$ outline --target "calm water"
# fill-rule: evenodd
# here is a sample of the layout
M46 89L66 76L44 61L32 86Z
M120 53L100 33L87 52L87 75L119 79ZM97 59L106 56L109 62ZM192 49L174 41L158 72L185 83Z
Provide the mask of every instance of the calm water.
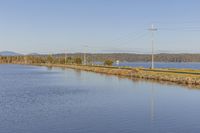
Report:
M142 81L134 81L127 79L123 79L113 76L109 76L86 72L68 69L64 70L57 68L49 69L45 67L26 66L14 65L0 65L0 133L196 133L200 132L200 90L197 90L185 88L179 86L167 85Z
M196 69L200 69L200 63L198 62L184 62L180 63L170 62L155 62L155 67L158 68L183 68ZM119 63L119 65L115 64L113 65L118 66L128 66L137 67L141 67L150 68L151 66L151 62L123 62Z

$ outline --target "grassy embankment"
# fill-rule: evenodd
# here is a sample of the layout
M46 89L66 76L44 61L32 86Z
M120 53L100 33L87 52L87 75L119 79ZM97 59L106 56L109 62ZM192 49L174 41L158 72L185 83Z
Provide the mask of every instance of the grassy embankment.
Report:
M119 67L101 66L95 66L77 65L63 65L55 64L51 65L45 64L40 64L43 66L48 66L63 67L81 70L89 71L94 72L107 74L114 75L130 77L137 78L154 80L159 81L165 81L179 84L188 85L193 85L199 88L200 88L200 70L182 69L149 69L141 68L123 67Z

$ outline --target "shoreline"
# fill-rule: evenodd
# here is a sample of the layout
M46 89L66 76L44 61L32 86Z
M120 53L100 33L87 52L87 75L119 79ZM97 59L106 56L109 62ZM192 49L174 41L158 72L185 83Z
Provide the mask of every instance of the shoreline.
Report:
M161 82L172 83L174 84L188 86L192 86L200 89L200 70L186 69L152 69L144 68L124 67L109 66L93 65L86 65L66 64L34 64L18 63L14 63L12 64L24 65L41 66L50 67L54 67L67 68L79 70L88 71L92 72L118 76L123 77L141 79L154 81Z
M200 70L184 69L149 69L143 68L123 67L108 66L86 65L74 65L68 64L64 65L60 64L21 64L24 65L33 65L37 66L56 67L67 68L80 70L93 72L98 73L106 74L110 75L123 76L121 77L135 78L149 80L175 83L176 84L188 86L193 86L196 88L200 88Z

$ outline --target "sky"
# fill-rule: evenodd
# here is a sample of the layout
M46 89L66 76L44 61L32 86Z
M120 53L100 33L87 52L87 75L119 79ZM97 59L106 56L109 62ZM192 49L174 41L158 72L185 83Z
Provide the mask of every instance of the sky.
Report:
M30 53L38 53L89 52L98 53L102 52L147 53L151 52L151 34L148 30L152 24L159 30L154 33L155 47L155 51L158 53L200 53L200 1L198 0L0 0L0 51L13 51L25 54Z

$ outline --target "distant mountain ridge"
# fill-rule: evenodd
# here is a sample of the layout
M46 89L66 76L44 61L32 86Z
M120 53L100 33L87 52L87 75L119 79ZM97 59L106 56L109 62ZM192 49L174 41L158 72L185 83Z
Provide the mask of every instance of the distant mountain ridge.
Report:
M22 54L10 51L1 51L0 54L0 56L15 56L22 55Z

